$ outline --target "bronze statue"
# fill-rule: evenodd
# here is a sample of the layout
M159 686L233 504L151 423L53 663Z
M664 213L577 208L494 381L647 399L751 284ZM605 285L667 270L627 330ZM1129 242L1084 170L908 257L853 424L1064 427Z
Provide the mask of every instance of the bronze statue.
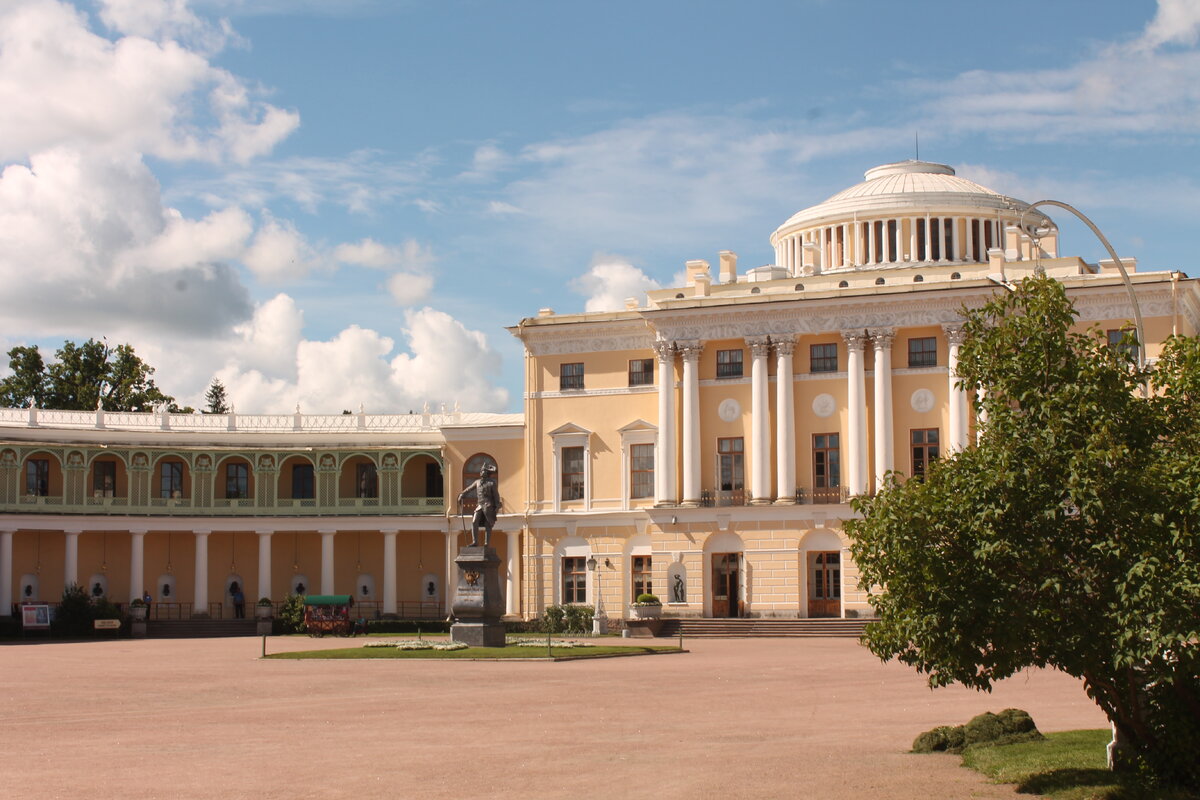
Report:
M458 497L459 508L461 512L463 499L471 492L475 490L477 501L472 520L472 547L478 546L478 535L481 524L485 527L484 546L489 546L491 534L501 502L496 481L496 466L486 463L481 469L479 478L463 490Z

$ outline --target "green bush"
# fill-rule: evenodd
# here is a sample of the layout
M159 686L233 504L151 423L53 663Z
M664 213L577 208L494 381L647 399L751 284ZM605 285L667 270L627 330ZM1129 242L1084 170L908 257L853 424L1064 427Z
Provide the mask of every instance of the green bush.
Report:
M91 600L86 591L79 584L71 583L63 591L62 598L53 620L51 630L55 636L75 637L88 635L92 628L93 614Z
M562 633L565 629L564 623L565 615L565 611L563 607L558 605L546 606L542 619L542 632L549 633Z
M304 618L304 605L302 596L293 594L288 596L283 603L273 623L273 632L277 634L284 634L299 633L305 631Z
M564 624L566 633L577 634L591 633L594 611L592 607L579 605L567 605L565 609L565 615Z
M444 620L421 620L381 619L379 620L367 620L368 633L400 634L431 633L449 633L451 623Z
M920 734L913 742L912 753L946 752L959 753L971 745L993 745L1036 740L1044 738L1037 730L1033 720L1027 712L1019 709L1006 709L998 714L986 712L973 718L965 725L953 726L940 726Z
M661 605L661 602L658 596L650 593L643 593L638 596L636 600L636 604L655 605Z

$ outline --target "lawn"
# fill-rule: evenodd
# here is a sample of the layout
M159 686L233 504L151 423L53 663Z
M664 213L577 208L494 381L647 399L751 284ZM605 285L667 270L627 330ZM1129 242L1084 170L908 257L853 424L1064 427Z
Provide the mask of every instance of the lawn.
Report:
M356 647L269 654L264 657L271 659L433 659L450 660L473 659L538 659L571 660L686 652L675 646L632 646L628 645L576 647L551 647L548 655L546 647L511 646L501 648L469 647L464 649L447 651L431 650L406 650L389 647Z
M1130 776L1119 776L1106 769L1106 746L1112 737L1108 729L1070 731L1047 734L1045 740L994 746L972 746L963 753L963 765L984 773L998 782L1016 784L1019 793L1044 795L1055 800L1195 800L1193 795L1166 792L1160 788L1148 788Z

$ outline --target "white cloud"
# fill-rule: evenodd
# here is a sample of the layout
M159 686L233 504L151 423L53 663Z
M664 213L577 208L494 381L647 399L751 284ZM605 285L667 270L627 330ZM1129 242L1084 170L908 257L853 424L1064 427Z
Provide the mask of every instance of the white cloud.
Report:
M387 290L397 304L403 306L411 306L423 302L432 290L434 279L429 272L436 260L431 249L410 238L398 246L387 246L368 238L356 243L339 245L332 254L339 262L379 269L397 269L386 281Z
M387 280L387 288L395 303L401 306L410 306L415 305L425 300L431 291L434 283L433 277L429 275L403 272L396 272Z
M56 0L9 0L0 11L0 108L0 159L24 159L31 153L62 147L121 153L137 152L174 160L242 161L268 151L299 124L298 115L258 100L237 77L208 63L208 54L169 38L158 42L133 33L111 40L90 31L84 13ZM159 33L186 22L187 9L152 1L143 14L127 3L110 4L101 12L113 26Z
M227 23L211 24L194 14L188 6L187 0L99 0L101 21L112 31L152 39L174 39L181 40L210 52L218 52L233 34Z
M620 256L597 254L593 259L589 271L572 282L571 287L575 292L586 296L585 312L621 310L625 308L625 300L631 297L636 298L640 306L645 304L645 291L661 288L659 283L649 277L642 271Z
M264 211L264 219L253 241L242 256L242 261L260 281L277 284L306 277L311 271L328 267L328 261L305 238L290 221L276 219Z
M502 215L513 214L524 214L523 210L509 203L498 201L490 201L487 206L487 212L490 214Z
M1160 135L1200 133L1200 54L1194 48L1200 28L1200 0L1160 0L1157 12L1137 40L1105 46L1092 55L1064 68L1013 72L971 70L945 83L916 82L912 88L931 97L925 107L931 125L958 132L980 132L1025 140L1072 140L1121 134Z

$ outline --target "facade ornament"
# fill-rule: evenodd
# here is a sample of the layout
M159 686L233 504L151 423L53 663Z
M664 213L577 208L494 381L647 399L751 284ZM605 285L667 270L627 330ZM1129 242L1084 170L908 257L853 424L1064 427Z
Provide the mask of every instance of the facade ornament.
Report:
M818 395L813 399L812 406L813 413L817 416L822 418L826 418L832 415L836 410L836 401L834 397L826 392Z
M932 392L927 389L923 388L915 391L910 398L910 403L913 410L919 413L927 413L933 409L935 402L935 398Z
M895 334L895 328L871 328L868 332L872 341L874 349L878 351L891 349Z
M868 337L863 330L843 330L841 334L846 343L849 350L855 352L861 353L864 349Z
M796 344L794 336L785 336L778 338L772 337L772 344L775 349L777 356L789 356L794 354Z
M746 343L750 347L752 355L755 358L768 356L771 342L769 336L765 335L750 336L745 338Z
M680 341L675 343L675 349L681 356L685 362L689 362L693 364L697 363L704 347L704 342L696 340L689 340L685 341Z
M673 362L675 351L675 346L673 342L665 339L656 339L653 344L653 348L659 361L665 363L669 363Z
M965 333L961 322L956 323L949 323L942 326L949 344L953 346L957 346L963 344L965 340Z
M741 415L741 408L739 402L733 398L727 398L721 402L718 408L718 415L722 421L729 423L738 419Z

